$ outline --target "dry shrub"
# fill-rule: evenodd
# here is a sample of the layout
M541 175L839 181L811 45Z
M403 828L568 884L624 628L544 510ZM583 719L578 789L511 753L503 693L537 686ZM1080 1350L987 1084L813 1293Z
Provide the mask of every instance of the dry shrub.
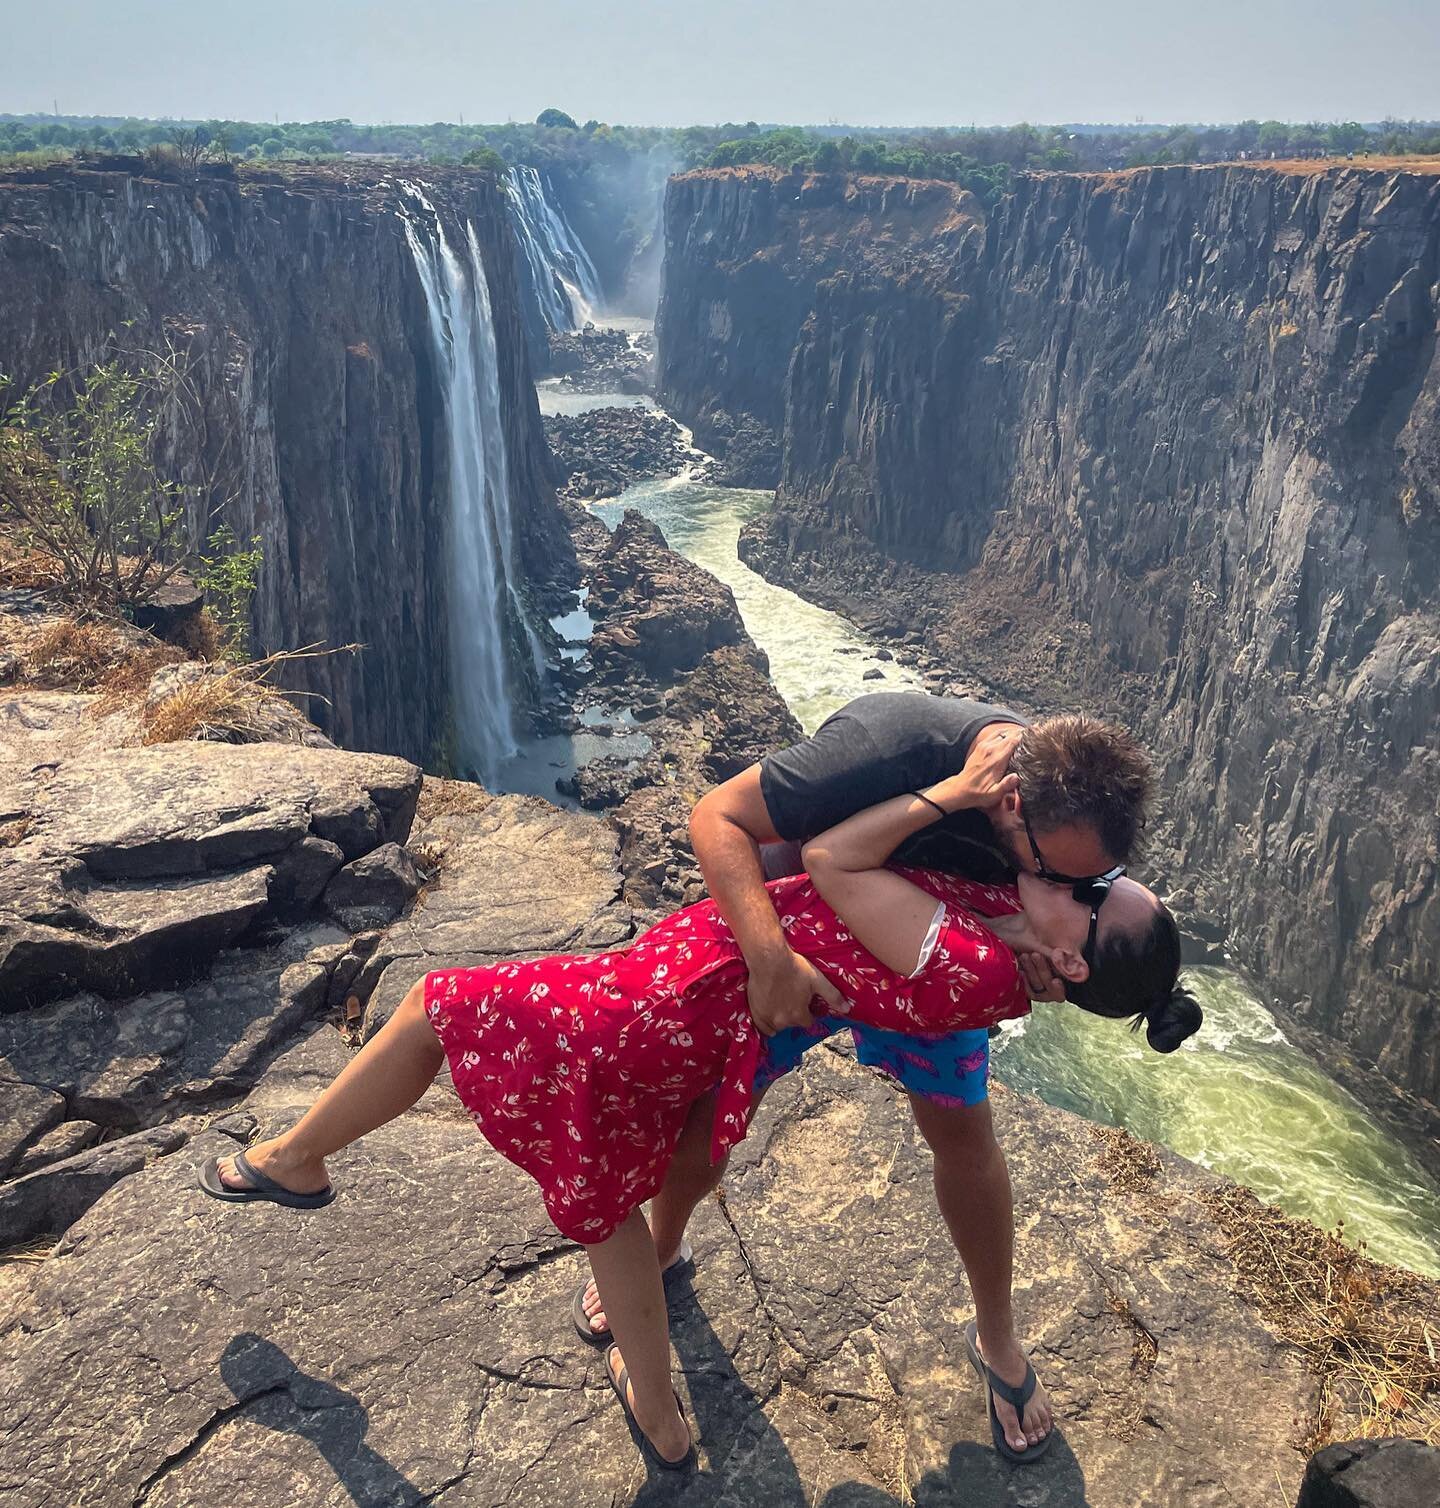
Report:
M1306 1222L1287 1217L1242 1188L1228 1186L1202 1197L1220 1228L1236 1271L1238 1292L1256 1304L1267 1323L1304 1353L1320 1380L1319 1408L1303 1447L1308 1453L1338 1438L1404 1435L1440 1446L1440 1286L1418 1275L1379 1263Z
M166 665L183 662L187 658L182 649L167 643L157 642L136 651L131 658L106 675L98 686L99 694L91 709L93 716L102 717L121 710L138 710L143 707L150 684L155 674Z
M54 556L33 546L28 545L5 533L0 533L0 588L53 592L63 584L63 575L60 564Z
M208 662L222 661L226 656L226 645L222 631L208 608L202 608L199 612L186 617L168 634L166 642L177 646L190 659Z

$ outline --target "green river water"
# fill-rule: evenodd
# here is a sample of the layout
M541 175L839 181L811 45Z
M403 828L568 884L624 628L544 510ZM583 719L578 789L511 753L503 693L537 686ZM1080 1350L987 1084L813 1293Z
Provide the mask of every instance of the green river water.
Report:
M1259 1196L1329 1229L1343 1221L1346 1239L1365 1242L1372 1256L1440 1277L1440 1190L1407 1149L1286 1039L1275 1019L1235 971L1197 967L1188 975L1207 1012L1205 1028L1176 1054L1158 1056L1122 1024L1099 1020L1065 1005L1039 1005L1033 1018L1009 1026L995 1043L994 1072L1003 1082L1095 1121L1118 1125L1247 1185ZM750 634L769 657L773 680L807 731L851 698L867 691L919 686L912 673L875 657L875 646L847 621L765 581L739 561L735 547L742 524L771 503L771 494L670 481L642 483L594 510L613 528L625 506L635 508L657 521L672 546L730 586ZM872 667L882 669L884 680L863 678Z

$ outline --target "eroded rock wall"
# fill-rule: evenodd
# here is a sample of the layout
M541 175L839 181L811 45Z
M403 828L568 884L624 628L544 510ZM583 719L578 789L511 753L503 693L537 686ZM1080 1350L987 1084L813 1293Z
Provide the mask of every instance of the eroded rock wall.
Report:
M0 180L0 369L25 385L53 369L85 368L113 351L178 347L191 367L197 401L171 422L168 438L174 472L188 482L216 476L207 517L190 520L195 541L224 518L242 541L258 535L265 555L254 610L255 638L261 651L361 642L364 652L307 661L288 668L288 684L315 693L311 714L337 742L428 761L436 758L447 726L450 674L445 629L448 476L444 417L422 291L398 209L416 205L387 174L330 170L165 182L126 172L59 167ZM545 580L565 558L524 347L508 223L497 184L483 173L426 169L423 187L453 243L463 246L463 223L474 226L491 289L517 548L527 580Z
M1026 178L982 227L938 228L847 256L832 212L811 223L792 195L776 251L808 267L808 303L785 364L784 458L778 509L745 542L752 563L884 629L921 629L960 667L1032 706L1101 706L1130 720L1163 763L1167 794L1155 865L1187 910L1215 923L1242 964L1308 1021L1432 1101L1440 1092L1440 897L1435 813L1440 803L1440 369L1434 360L1440 178L1353 169L1298 175L1240 167ZM673 191L709 208L671 240L668 346L681 345L680 312L707 338L706 310L723 303L732 353L751 352L774 321L744 290L752 249L732 272L721 254L690 249L736 237L773 208L773 190L708 175ZM733 384L715 359L713 403L752 402L749 376Z

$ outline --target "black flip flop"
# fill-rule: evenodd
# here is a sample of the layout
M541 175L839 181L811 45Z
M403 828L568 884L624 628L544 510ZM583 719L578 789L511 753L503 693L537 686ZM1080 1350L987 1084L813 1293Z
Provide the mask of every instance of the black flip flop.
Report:
M578 1286L572 1301L572 1321L579 1336L590 1345L607 1346L614 1340L610 1329L594 1330L584 1309L585 1292L591 1280L587 1278ZM688 1242L682 1241L680 1251L675 1261L662 1270L662 1281L668 1299L671 1288L683 1280L688 1280L694 1273L694 1257L693 1250Z
M212 1198L233 1203L267 1202L298 1209L316 1209L329 1204L336 1197L332 1185L314 1193L299 1193L287 1189L255 1168L242 1151L234 1158L237 1172L251 1182L253 1187L246 1189L231 1188L224 1183L219 1172L220 1157L212 1157L203 1164L198 1176L199 1187Z
M627 1394L629 1382L628 1369L622 1364L617 1378L611 1363L611 1354L618 1349L613 1344L606 1349L604 1360L606 1377L622 1406L631 1435L647 1463L662 1471L683 1472L692 1469L699 1463L693 1438L685 1456L672 1462L661 1455L636 1422ZM675 1400L682 1418L688 1425L683 1404L677 1391Z
M965 1329L966 1349L970 1360L986 1389L987 1408L991 1425L993 1442L998 1453L1013 1463L1023 1464L1037 1460L1047 1451L1055 1432L1053 1426L1038 1444L1029 1446L1023 1452L1014 1450L1007 1440L995 1407L996 1393L1015 1408L1018 1418L1023 1421L1024 1410L1039 1384L1034 1370L1027 1360L1025 1377L1019 1386L1011 1385L991 1370L980 1355L978 1344L978 1328L973 1320Z

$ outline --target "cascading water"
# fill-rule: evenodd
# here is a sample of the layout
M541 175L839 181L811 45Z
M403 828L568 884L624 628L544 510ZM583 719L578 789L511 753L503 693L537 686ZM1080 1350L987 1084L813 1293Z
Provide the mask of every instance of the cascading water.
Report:
M487 275L473 226L464 224L462 248L453 246L435 209L419 189L408 185L405 192L425 213L401 216L425 298L433 353L445 409L449 482L449 646L457 754L461 766L492 786L502 764L521 749L515 715L517 696L531 673L542 674L542 649L516 585L508 464L499 390L499 365Z
M553 333L578 329L593 320L602 298L598 275L588 254L557 204L553 202L536 168L517 164L507 175L516 234L545 323Z

